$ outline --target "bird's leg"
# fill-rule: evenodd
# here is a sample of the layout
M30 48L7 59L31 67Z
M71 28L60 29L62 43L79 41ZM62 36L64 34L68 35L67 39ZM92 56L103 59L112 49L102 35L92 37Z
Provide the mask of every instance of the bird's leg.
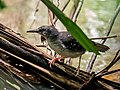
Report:
M80 55L79 59L79 63L77 68L76 69L76 76L79 75L80 69L81 57Z
M66 62L64 62L68 65L70 65L71 58L66 58Z
M53 63L53 66L55 62L60 60L64 58L63 56L58 56L60 57L54 57L53 59L49 61L50 65L50 68Z

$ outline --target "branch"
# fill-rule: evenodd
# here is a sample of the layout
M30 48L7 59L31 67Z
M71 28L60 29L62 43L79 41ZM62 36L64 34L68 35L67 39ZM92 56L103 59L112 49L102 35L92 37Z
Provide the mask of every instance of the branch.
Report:
M35 46L31 44L27 41L19 34L15 32L9 28L6 27L0 23L0 36L13 43L14 44L18 45L19 46L23 46L33 49L37 51L42 55L44 55L44 57L47 57L52 59L53 58L49 55L45 53L44 52L43 50L39 49Z
M63 85L66 83L67 83L67 85L73 86L70 88L79 88L80 84L77 82L73 80L68 79L70 80L66 79L64 78L66 77L61 76L58 74L48 70L42 67L32 63L26 60L16 56L13 54L6 51L2 49L0 49L0 52L7 54L17 59L18 59L25 64L27 64L35 68L36 69L37 69L43 73L40 74L44 73L48 75L47 77L44 75L41 75L38 73L40 76L43 76L41 77L45 79L49 76L49 78L51 78L58 81L62 83L65 83ZM62 89L63 89L63 88L57 85L54 81L50 80L47 80L50 82ZM27 55L27 54L26 53L26 55ZM30 58L29 57L29 59L30 59Z
M98 74L98 76L107 72L119 59L120 61L120 50L118 50L114 58L108 66L96 74L97 76Z
M96 38L90 38L91 40L102 39L102 40L110 38L116 38L118 36L116 35L112 36L107 36Z
M114 15L110 21L110 23L109 23L107 28L108 32L107 32L106 36L110 36L109 35L112 29L114 23L120 11L120 4L119 4L116 10ZM97 57L97 55L95 54L93 54L90 60L86 71L89 72L91 72L93 65ZM104 44L107 39L107 38L103 40L102 44Z
M110 36L109 35L112 29L114 23L120 11L120 4L119 4L112 19L110 21L107 28L108 32L107 30L106 36ZM102 44L104 44L106 42L107 38L103 40Z
M71 0L68 0L65 4L61 11L64 11L68 5L70 1ZM56 17L55 16L53 23L54 21L54 25L57 21L59 19Z
M76 22L77 20L77 18L80 12L83 5L84 0L80 0L76 9L75 9L73 14L71 18L73 22Z
M41 0L38 0L34 13L34 19L30 26L30 30L31 29L36 20L36 13L40 10L38 9L40 1Z

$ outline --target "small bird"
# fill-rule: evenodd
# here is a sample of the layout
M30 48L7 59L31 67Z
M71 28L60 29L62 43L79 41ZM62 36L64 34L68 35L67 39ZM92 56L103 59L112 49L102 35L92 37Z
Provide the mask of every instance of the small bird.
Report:
M50 47L52 49L60 55L60 57L56 58L55 58L49 62L51 63L51 64L58 60L65 58L75 58L80 56L84 54L86 51L73 36L68 32L59 32L54 26L50 26L44 25L46 26L42 26L34 30L30 30L26 32L36 33L40 34L42 36L47 40L48 44ZM92 41L96 47L97 47L100 52L104 52L108 50L109 48L108 46L97 43L93 41Z

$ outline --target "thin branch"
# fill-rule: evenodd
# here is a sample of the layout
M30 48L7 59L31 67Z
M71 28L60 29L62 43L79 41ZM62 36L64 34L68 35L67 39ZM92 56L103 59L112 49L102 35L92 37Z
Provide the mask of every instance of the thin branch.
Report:
M39 7L40 0L38 0L34 13L34 15L32 16L36 17L37 12L39 11L38 7ZM36 18L34 18L33 22L31 23L30 28L31 29L36 20Z
M104 88L100 90L111 90L111 87L108 86L104 83L100 81L98 81L100 87ZM113 90L113 89L112 88L112 90Z
M120 4L119 4L116 10L114 15L110 21L108 25L108 29L107 27L108 32L107 32L106 36L110 36L109 35L112 29L114 23L120 11ZM97 55L95 54L93 54L91 58L86 71L89 72L91 72L93 66L92 63L93 65L95 61L97 57ZM107 38L103 40L102 44L104 44L107 39Z
M116 35L112 36L107 36L95 38L90 38L91 40L102 39L102 40L110 38L116 38L118 36Z
M93 67L95 60L97 57L97 55L93 53L90 60L88 65L87 68L86 72L89 72L90 73Z
M120 58L120 50L118 50L114 58L110 64L105 68L101 71L96 74L96 75L100 75L108 71Z
M48 7L48 25L53 25L54 27L53 18L54 20L54 15ZM53 4L53 0L49 0L52 2Z
M53 20L53 16L54 16L52 12L51 13L50 9L48 9L48 22L49 26L51 22L51 25L55 26L54 25Z
M84 0L80 0L76 9L75 10L74 14L73 12L72 18L71 18L73 22L76 22L77 20L77 18L80 12L83 5Z
M70 1L71 0L68 0L64 6L61 11L64 11L68 5ZM54 21L54 25L57 21L59 19L56 17L55 16L53 23Z
M107 75L115 73L119 71L120 71L120 69L116 69L118 70L114 70L107 72L106 72L96 77L101 77Z
M57 5L56 5L59 9L60 4L60 0L55 0L57 1ZM58 18L54 15L56 14L53 14L53 24L55 24L54 21L55 18Z
M71 0L68 0L62 9L62 11L64 11L68 5L70 1Z
M60 3L60 2L61 1L57 0L57 7L59 7Z
M114 23L120 11L120 3L117 8L113 17L109 23L107 28L108 32L107 32L106 36L110 36L109 35L112 29ZM103 40L102 44L104 44L106 42L107 38Z
M108 85L112 87L113 88L115 89L104 89L107 90L119 90L120 88L120 83L114 82L103 78L99 78L100 81L104 83L106 84L104 85Z

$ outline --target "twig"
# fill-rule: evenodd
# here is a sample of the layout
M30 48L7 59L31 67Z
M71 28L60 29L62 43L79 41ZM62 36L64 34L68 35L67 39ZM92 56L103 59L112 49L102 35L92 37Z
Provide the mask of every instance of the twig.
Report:
M120 83L115 82L102 78L98 78L100 81L112 87L113 88L115 89L107 89L108 90L119 90L120 88ZM105 90L106 90L106 89L105 89Z
M97 55L93 53L90 60L88 65L87 68L86 72L89 72L90 73L92 69L94 63L97 56Z
M40 1L41 0L38 0L35 10L34 14L34 18L35 16L36 17L36 13L40 10L38 9ZM37 19L35 17L34 19L32 23L31 22L30 29L31 29L33 25L36 20Z
M118 70L114 70L107 72L106 72L96 77L100 77L110 74L120 71L120 69L116 69Z
M77 18L80 12L83 5L84 0L80 0L77 7L74 12L71 19L72 19L73 22L76 22L77 20Z
M52 12L51 13L50 9L48 9L48 22L49 26L51 22L51 25L55 26L54 25L53 20L53 16L54 16Z
M60 3L60 2L61 1L57 0L57 4L58 2L57 7L59 7Z
M105 40L103 39L114 38L118 36L116 35L112 36L107 36L95 38L89 38L92 40L100 39Z
M118 50L114 58L110 64L105 68L101 71L96 74L96 75L100 75L108 71L120 58L120 50Z
M108 32L107 32L106 36L110 36L109 35L112 29L112 27L120 11L120 4L119 4L116 10L114 15L111 19L109 23L107 28ZM89 72L91 72L93 65L97 57L97 55L95 54L93 54L90 60L86 71ZM103 40L102 44L104 44L107 39L107 38Z
M48 7L48 25L53 25L54 26L53 20L54 16L54 15ZM53 4L53 0L49 0L52 2Z
M106 36L110 36L109 35L112 29L112 27L120 11L120 3L117 8L113 17L109 23L107 28L108 32L107 32ZM102 44L104 44L106 42L107 38L103 40Z
M114 90L110 88L112 88L112 87L105 85L107 84L100 81L98 81L100 87L104 88L100 90Z
M64 11L65 9L68 5L70 1L71 0L68 0L64 6L61 11ZM57 22L58 18L56 17L55 16L53 23L55 24Z
M56 0L57 2L57 6L59 9L60 4L60 0ZM55 26L54 19L57 18L55 15L56 14L53 14L53 22Z

